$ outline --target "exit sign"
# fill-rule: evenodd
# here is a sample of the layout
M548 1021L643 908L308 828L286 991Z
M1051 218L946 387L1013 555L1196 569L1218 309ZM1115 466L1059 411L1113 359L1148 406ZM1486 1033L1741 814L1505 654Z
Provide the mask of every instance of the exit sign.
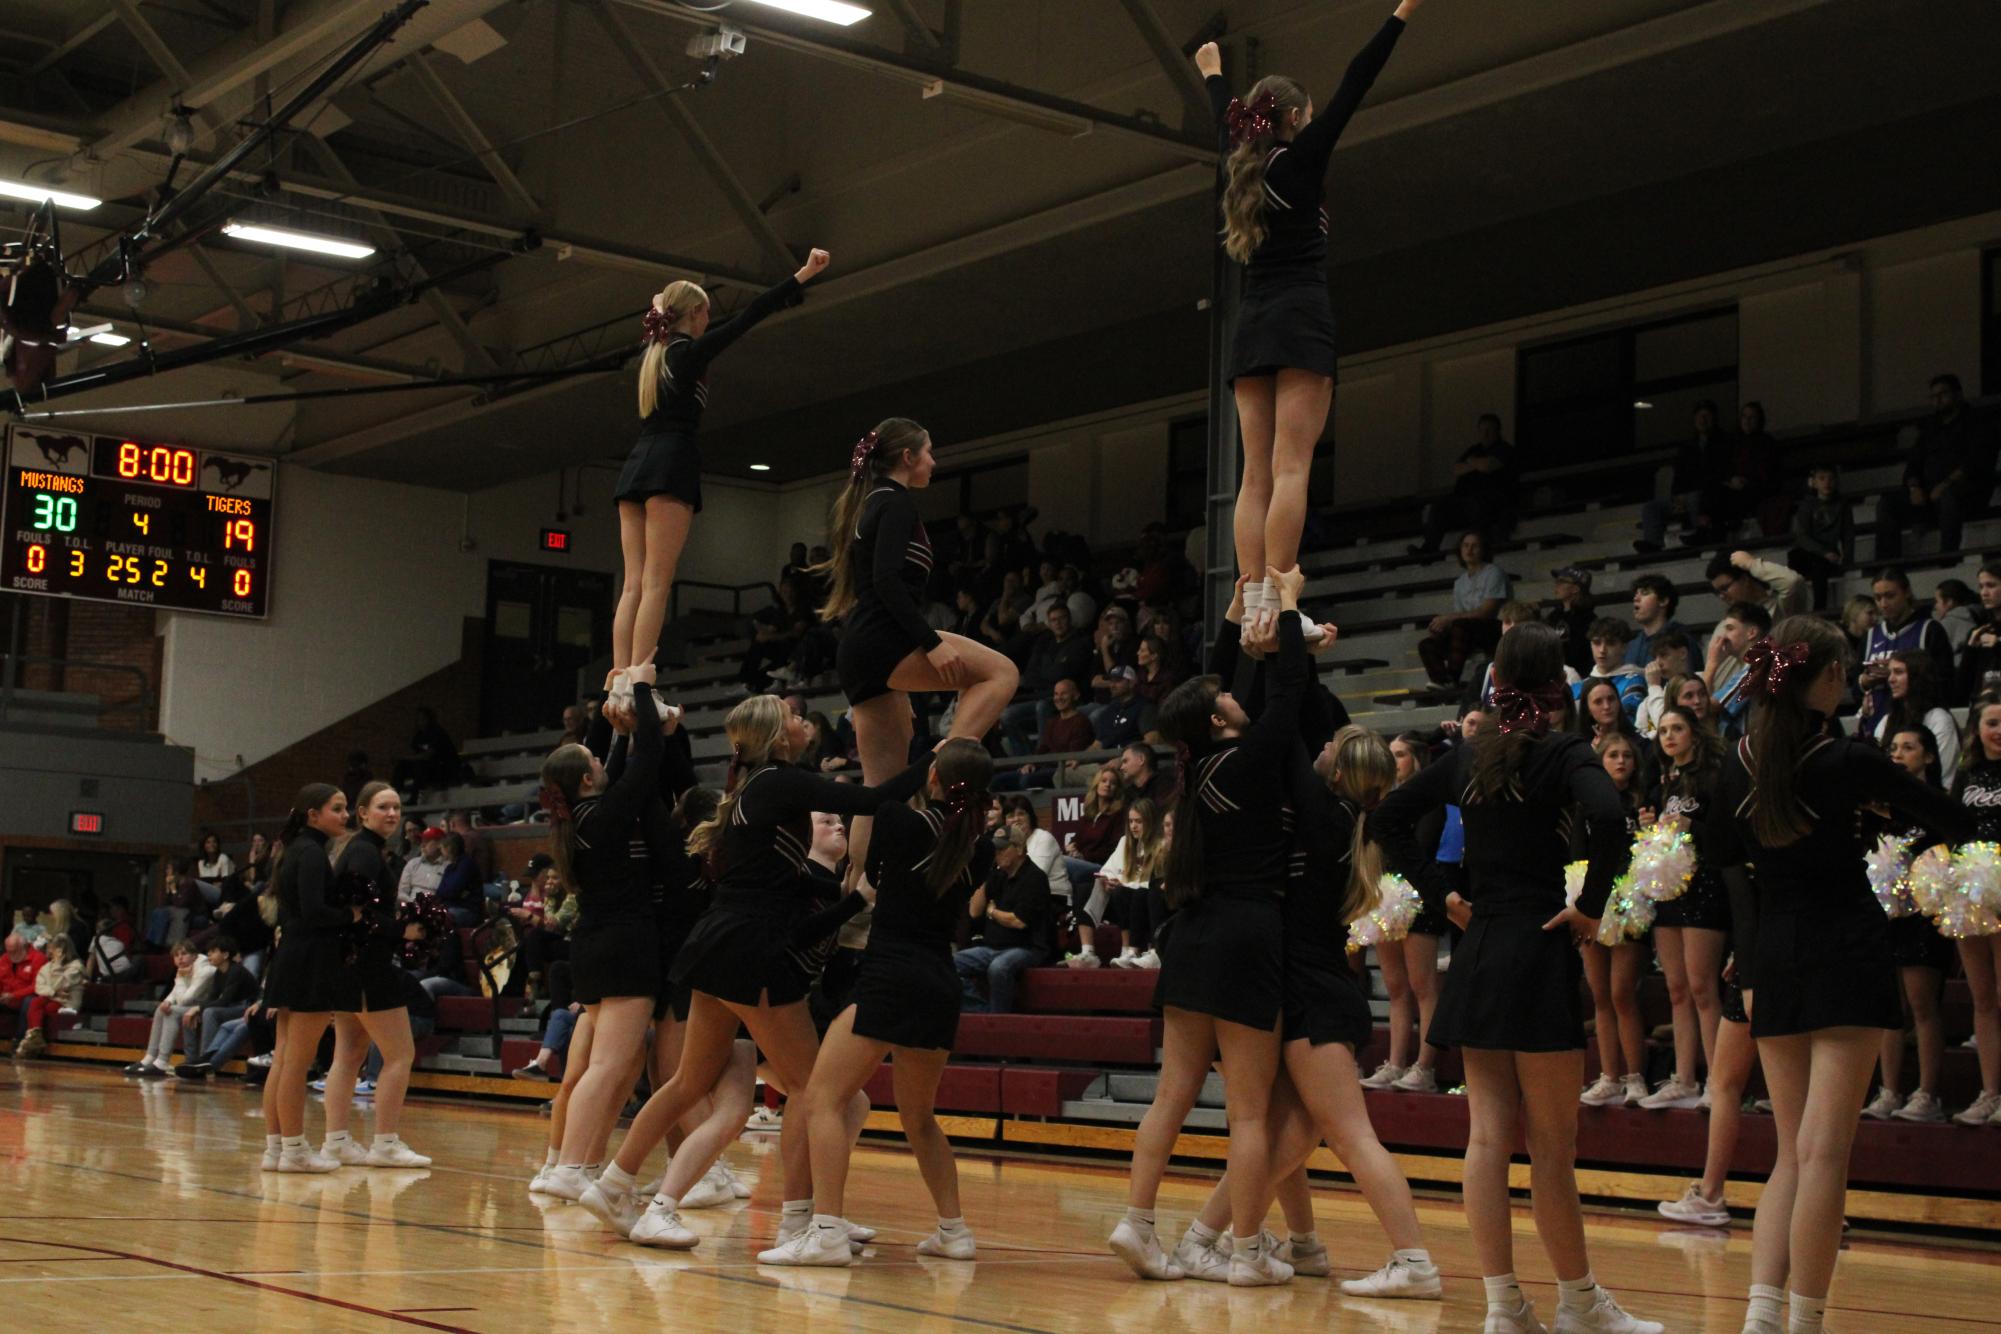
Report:
M105 817L101 812L72 811L69 819L70 833L78 835L99 835L104 831Z
M570 553L572 537L568 530L557 528L545 527L540 530L540 546L543 551L566 554Z

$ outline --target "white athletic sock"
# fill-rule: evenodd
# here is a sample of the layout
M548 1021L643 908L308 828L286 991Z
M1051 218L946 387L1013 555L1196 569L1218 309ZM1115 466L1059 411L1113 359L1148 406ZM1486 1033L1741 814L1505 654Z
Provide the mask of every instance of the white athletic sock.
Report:
M1150 1230L1154 1228L1156 1220L1153 1210L1142 1209L1135 1206L1129 1206L1125 1212L1125 1218L1136 1225Z
M1810 1298L1794 1291L1790 1295L1788 1334L1816 1334L1823 1330L1826 1305L1826 1298Z
M1220 1236L1218 1231L1209 1227L1198 1218L1190 1223L1188 1231L1188 1236L1204 1246L1213 1246Z
M1265 585L1257 580L1245 584L1242 594L1242 606L1246 616L1261 610L1265 607Z
M1316 1231L1299 1232L1295 1231L1289 1231L1289 1239L1293 1245L1307 1247L1317 1246L1320 1242Z
M1263 1234L1261 1232L1248 1237L1233 1235L1233 1256L1254 1261L1260 1256L1263 1242Z
M791 1219L810 1218L813 1212L813 1202L811 1198L797 1200L789 1200L782 1203L782 1218Z
M281 1143L282 1149L288 1152L295 1150L301 1152L307 1151L307 1146L304 1135L297 1136L284 1136Z
M615 1191L621 1193L629 1193L637 1186L636 1178L626 1171L615 1162L605 1168L597 1180L601 1189Z
M814 1213L811 1220L814 1226L846 1231L846 1223L844 1219L836 1215Z
M330 1145L336 1145L348 1142L351 1138L351 1132L346 1130L328 1131L325 1136L325 1144Z
M1489 1310L1504 1310L1511 1313L1519 1310L1525 1301L1515 1274L1511 1272L1505 1274L1482 1277Z
M555 1148L548 1148L545 1153L545 1160L543 1166L545 1170L559 1166L559 1154Z
M373 1136L372 1147L383 1148L396 1144L399 1140L399 1135L395 1133L378 1133Z
M267 1150L281 1150L283 1145L282 1136L277 1134L267 1134L265 1138Z
M963 1216L945 1218L941 1216L938 1222L938 1229L942 1234L953 1235L969 1230Z
M1775 1324L1779 1323L1785 1292L1777 1286L1753 1284L1749 1290L1749 1299L1746 1316L1746 1323L1761 1322Z
M1423 1248L1409 1248L1396 1250L1393 1254L1393 1258L1412 1266L1428 1265L1432 1263L1428 1250Z
M1588 1310L1594 1303L1597 1286L1594 1275L1588 1271L1584 1276L1573 1280L1558 1279L1560 1306L1574 1310Z
M1268 578L1261 583L1262 595L1262 603L1265 608L1275 614L1281 610L1282 599L1275 582Z

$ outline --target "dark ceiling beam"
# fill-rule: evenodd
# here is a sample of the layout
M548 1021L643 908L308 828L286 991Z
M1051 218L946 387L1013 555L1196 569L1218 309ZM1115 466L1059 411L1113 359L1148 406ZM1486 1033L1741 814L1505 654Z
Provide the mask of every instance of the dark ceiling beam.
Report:
M1183 105L1183 132L1209 132L1212 115L1204 82L1189 59L1170 35L1158 15L1151 0L1121 0L1138 31L1173 86Z
M909 53L914 57L946 64L950 64L942 38L925 25L911 0L885 0L888 7L902 23L907 37Z

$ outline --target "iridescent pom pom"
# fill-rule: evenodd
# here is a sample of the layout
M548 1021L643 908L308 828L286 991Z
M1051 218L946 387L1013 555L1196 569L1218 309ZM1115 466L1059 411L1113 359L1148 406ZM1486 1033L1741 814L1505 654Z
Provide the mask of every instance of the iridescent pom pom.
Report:
M1938 917L1958 895L1958 874L1957 863L1951 848L1938 845L1924 851L1913 860L1905 882L1914 907L1929 916Z
M1911 866L1911 838L1886 833L1864 858L1866 871L1872 890L1889 918L1894 919L1908 915L1915 910L1907 879Z
M1696 855L1693 840L1682 820L1667 820L1641 830L1635 838L1629 872L1636 895L1657 903L1676 899L1686 891L1695 869Z
M1383 943L1404 939L1421 908L1420 895L1402 876L1392 873L1383 875L1379 882L1379 900L1371 910L1351 923L1346 948L1351 954Z
M1575 907L1580 897L1588 871L1588 861L1579 860L1567 864L1565 868L1565 899L1567 907Z
M1643 936L1655 924L1656 902L1639 891L1631 874L1626 874L1615 880L1600 921L1598 943L1609 947Z

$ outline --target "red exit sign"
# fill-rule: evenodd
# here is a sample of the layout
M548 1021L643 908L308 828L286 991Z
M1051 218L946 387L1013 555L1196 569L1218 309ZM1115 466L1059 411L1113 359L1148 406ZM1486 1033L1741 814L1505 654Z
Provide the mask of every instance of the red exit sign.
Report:
M540 529L540 546L543 551L567 554L571 551L572 534L567 530L558 528L547 527Z
M70 815L70 833L78 835L100 835L105 829L105 816L99 812L73 811Z

